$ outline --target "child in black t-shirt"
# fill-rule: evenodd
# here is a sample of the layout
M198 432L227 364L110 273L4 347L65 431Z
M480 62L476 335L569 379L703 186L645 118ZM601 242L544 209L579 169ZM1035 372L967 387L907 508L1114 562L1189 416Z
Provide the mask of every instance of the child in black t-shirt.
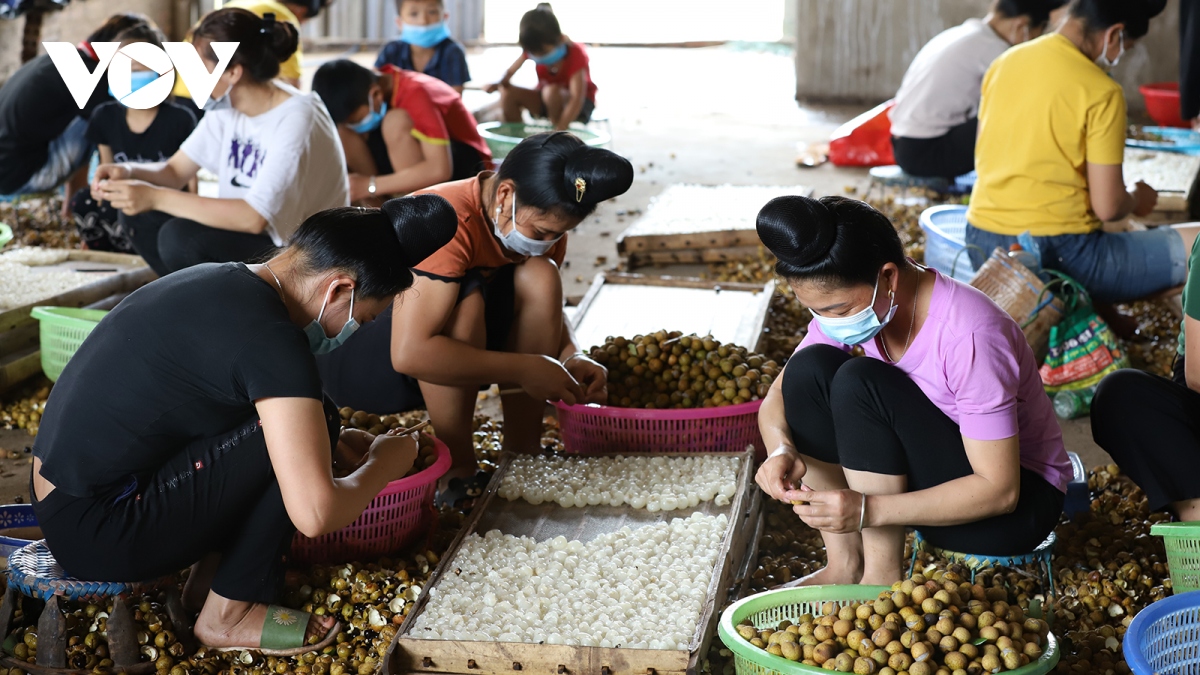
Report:
M97 146L101 164L129 162L158 162L168 160L197 126L198 121L195 112L169 98L154 109L128 108L119 101L110 101L97 107L90 118L86 134L88 141ZM72 209L80 236L89 249L134 253L129 235L119 223L118 212L108 203L99 203L92 199L89 188L83 188L72 197ZM134 91L159 78L157 73L144 69L135 61L131 78ZM149 42L161 47L161 36L156 29L148 27L144 33L128 39L127 42Z

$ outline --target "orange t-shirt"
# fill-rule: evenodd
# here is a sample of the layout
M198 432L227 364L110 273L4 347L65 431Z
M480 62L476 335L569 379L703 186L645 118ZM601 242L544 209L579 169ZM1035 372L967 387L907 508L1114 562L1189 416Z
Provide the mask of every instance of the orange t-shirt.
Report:
M493 172L484 172L475 177L442 184L418 191L413 194L436 194L448 200L457 213L459 222L457 231L453 240L413 268L414 272L426 277L448 282L459 282L472 272L480 273L486 278L504 266L524 262L529 257L518 255L504 249L494 233L491 220L483 212L481 188L482 181L492 176ZM565 256L567 238L565 234L545 255L561 267Z

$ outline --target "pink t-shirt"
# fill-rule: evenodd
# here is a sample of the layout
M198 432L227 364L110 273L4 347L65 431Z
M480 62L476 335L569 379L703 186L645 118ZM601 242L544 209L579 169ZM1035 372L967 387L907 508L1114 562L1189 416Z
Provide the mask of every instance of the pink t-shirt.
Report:
M906 353L896 365L913 380L930 400L960 427L963 437L979 440L999 440L1019 435L1021 466L1036 472L1064 493L1073 474L1050 398L1045 394L1033 353L1017 323L981 291L934 271L936 276L927 319ZM849 349L823 334L815 320L797 350L815 343ZM868 358L882 359L876 339L862 345Z

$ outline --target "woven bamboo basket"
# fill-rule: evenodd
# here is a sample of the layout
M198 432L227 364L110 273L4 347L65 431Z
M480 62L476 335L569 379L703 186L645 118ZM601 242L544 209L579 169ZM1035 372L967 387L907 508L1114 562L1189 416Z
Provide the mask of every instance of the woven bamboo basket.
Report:
M1012 317L1021 327L1040 367L1047 354L1050 329L1064 318L1065 309L1062 301L1045 291L1045 283L1022 264L1008 257L998 246L977 272L970 285L985 293Z

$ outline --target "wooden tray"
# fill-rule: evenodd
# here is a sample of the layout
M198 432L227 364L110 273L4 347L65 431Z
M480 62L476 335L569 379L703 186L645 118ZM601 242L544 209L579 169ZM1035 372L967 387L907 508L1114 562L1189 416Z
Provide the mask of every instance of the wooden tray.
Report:
M760 244L755 227L755 219L758 212L770 199L785 195L812 196L813 188L803 186L719 186L676 184L668 187L651 201L645 215L622 233L617 240L618 253L627 257L630 269L652 264L682 264L710 263L757 258Z
M560 645L418 639L406 637L428 602L430 591L454 564L454 559L468 535L490 529L503 514L507 504L521 504L520 509L579 512L581 522L587 518L587 509L612 507L589 507L569 510L550 504L535 507L522 502L505 502L495 494L514 456L506 453L469 520L451 545L399 630L383 661L383 675L397 675L401 673L445 673L499 675L564 675L585 673L599 675L696 675L708 651L720 610L725 604L737 570L742 567L751 529L758 519L757 509L762 503L755 499L753 448L743 452L718 454L742 457L737 493L728 507L716 507L711 501L694 509L655 514L632 508L624 509L644 521L653 516L661 520L686 516L695 510L728 514L729 522L719 550L705 605L688 651L589 647ZM655 453L644 456L692 456L685 453ZM533 524L525 520L515 526L528 529Z
M141 257L133 255L107 252L72 250L65 262L44 267L48 269L68 269L80 271L95 269L116 270L95 272L96 279L90 283L31 304L0 312L0 393L41 371L38 321L30 316L33 306L83 307L88 306L106 309L115 306L115 302L105 303L106 299L112 298L116 300L157 278Z
M631 337L661 330L676 331L703 336L709 334L723 343L732 343L753 350L758 344L775 287L774 280L763 285L712 281L688 278L600 272L573 314L572 324L579 347L583 350L602 344L608 336Z
M1198 178L1200 178L1200 156L1126 148L1123 168L1123 175L1127 185L1132 185L1139 180L1143 180L1152 187L1159 191L1159 199L1155 208L1155 212L1194 213L1193 205Z

